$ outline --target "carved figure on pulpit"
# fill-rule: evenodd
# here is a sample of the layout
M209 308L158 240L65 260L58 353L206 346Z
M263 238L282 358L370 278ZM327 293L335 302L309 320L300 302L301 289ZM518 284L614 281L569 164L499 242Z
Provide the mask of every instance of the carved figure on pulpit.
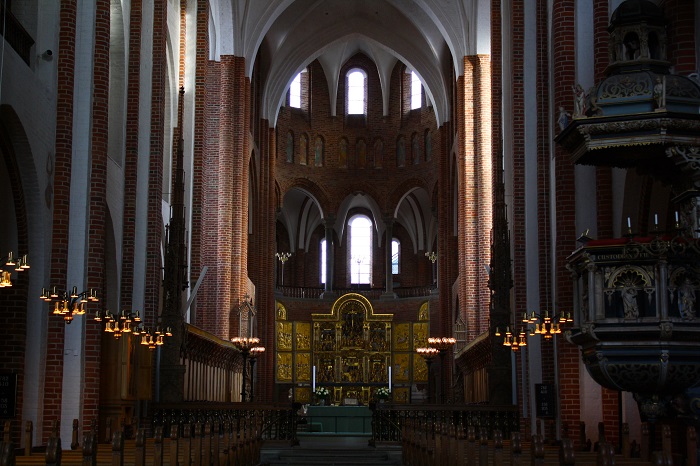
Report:
M694 319L696 315L695 305L696 297L695 289L692 282L689 278L686 278L679 289L680 295L680 314L683 319Z
M621 291L623 302L624 317L627 319L638 318L639 316L639 310L637 300L637 289L631 286L625 286Z

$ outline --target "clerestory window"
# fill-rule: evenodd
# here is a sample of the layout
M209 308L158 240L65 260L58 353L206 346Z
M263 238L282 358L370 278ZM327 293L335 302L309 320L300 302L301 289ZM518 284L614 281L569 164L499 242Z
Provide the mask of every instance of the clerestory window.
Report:
M346 88L347 99L346 106L348 115L362 115L366 114L366 96L367 92L366 85L366 75L361 69L351 69L347 75L347 84Z
M394 238L391 245L392 249L391 263L392 271L392 275L396 275L400 273L399 265L400 261L400 243L398 239Z
M325 238L320 241L320 280L321 284L325 284L326 282L326 240Z
M411 110L420 108L422 105L422 85L420 80L418 76L414 70L411 73Z
M367 216L361 215L356 215L349 222L349 236L350 256L351 284L371 284L372 254L372 222Z

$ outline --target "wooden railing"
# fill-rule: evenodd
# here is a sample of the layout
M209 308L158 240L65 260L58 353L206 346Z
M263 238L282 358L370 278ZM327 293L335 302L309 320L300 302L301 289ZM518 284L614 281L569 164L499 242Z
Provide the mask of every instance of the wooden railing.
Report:
M10 421L5 422L0 449L0 465L114 465L125 464L141 466L147 464L156 466L188 464L222 466L253 466L259 464L265 450L266 441L281 440L291 446L298 445L295 434L297 406L280 406L246 403L216 408L210 404L195 406L157 406L164 423L153 426L153 436L147 436L148 428L135 428L135 439L127 438L123 428L113 432L108 443L98 443L95 429L85 431L81 445L77 441L77 421L73 424L74 434L70 446L59 437L59 425L54 424L48 444L38 449L31 449L31 421L25 430L25 449L19 451L10 440ZM508 436L496 425L480 425L510 416L508 409L432 406L405 411L405 417L392 418L389 411L399 411L393 406L373 407L375 422L401 424L399 431L373 424L372 440L377 447L382 441L401 445L402 464L407 466L482 465L502 465L551 464L570 465L613 464L629 466L682 464L686 466L697 466L698 443L695 427L685 426L685 448L673 450L672 431L668 425L660 425L661 441L657 443L642 435L642 444L634 447L625 435L618 450L604 438L604 429L599 429L599 438L593 447L575 448L573 440L564 435L559 442L547 441L539 434L527 436L513 429ZM273 449L279 449L280 442L274 443ZM513 426L509 420L501 425Z
M109 443L99 443L95 426L84 430L82 440L78 442L78 420L73 423L73 437L70 442L60 438L58 422L54 424L47 444L38 448L32 448L32 423L28 422L24 434L25 449L19 451L11 440L10 421L5 423L2 441L0 445L0 465L7 466L18 464L75 465L122 464L139 465L152 464L157 466L191 464L253 466L259 463L261 445L267 441L281 441L289 445L297 445L296 434L297 410L300 406L250 403L185 403L181 404L158 404L153 406L152 422L139 426L122 426L109 434ZM130 438L129 432L135 433L135 438Z
M380 403L370 405L373 412L373 442L394 441L401 441L402 432L406 424L410 422L416 422L429 431L429 426L441 425L445 423L456 426L465 433L470 426L477 429L486 428L491 431L497 429L509 437L511 432L519 431L519 412L516 406L462 405L397 405Z
M153 406L153 425L163 427L167 433L176 425L180 433L185 432L185 425L205 424L220 425L230 423L236 431L243 432L253 424L261 426L259 430L261 439L268 440L285 440L292 443L296 442L297 417L296 411L291 404L235 403L188 403L184 404L157 404Z

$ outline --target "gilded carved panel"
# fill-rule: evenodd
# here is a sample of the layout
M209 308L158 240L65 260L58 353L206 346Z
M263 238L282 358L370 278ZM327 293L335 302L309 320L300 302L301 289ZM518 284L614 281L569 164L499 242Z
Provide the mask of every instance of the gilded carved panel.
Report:
M424 358L417 356L413 358L413 378L414 382L428 382L428 374L427 365Z
M410 323L400 323L398 324L394 324L393 334L394 338L393 345L393 351L411 351L410 328Z
M285 322L277 322L277 342L276 346L278 351L292 351L292 322Z
M377 355L377 356L370 358L368 366L369 368L369 377L368 381L372 383L388 383L388 370L385 358L381 355Z
M297 351L311 351L311 324L307 322L296 322L295 326L296 328L295 339L296 337L296 343L295 341Z
M296 387L294 390L295 401L300 403L305 404L311 403L311 389L308 387Z
M295 382L311 382L311 361L309 353L296 353L295 362Z
M276 363L277 367L277 382L292 382L292 353L288 352L277 352L277 359Z
M419 310L418 319L420 321L429 321L430 316L429 315L429 303L430 302L426 301L421 306Z
M369 333L368 350L370 351L383 352L388 350L390 345L389 344L390 323L380 322L373 322L369 324Z
M428 323L413 323L413 348L428 347L427 340L429 334L429 330Z
M397 387L392 390L392 397L394 403L409 403L409 399L410 391L408 387Z
M397 383L402 382L406 382L410 381L410 353L394 353L394 362L393 366L392 375L393 382Z

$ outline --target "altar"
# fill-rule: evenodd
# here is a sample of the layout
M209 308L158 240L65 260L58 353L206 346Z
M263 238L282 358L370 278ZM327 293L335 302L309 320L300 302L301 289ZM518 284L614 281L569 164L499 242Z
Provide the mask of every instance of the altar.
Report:
M369 408L365 406L309 406L307 410L307 422L312 432L327 433L362 434L372 434L372 414Z

